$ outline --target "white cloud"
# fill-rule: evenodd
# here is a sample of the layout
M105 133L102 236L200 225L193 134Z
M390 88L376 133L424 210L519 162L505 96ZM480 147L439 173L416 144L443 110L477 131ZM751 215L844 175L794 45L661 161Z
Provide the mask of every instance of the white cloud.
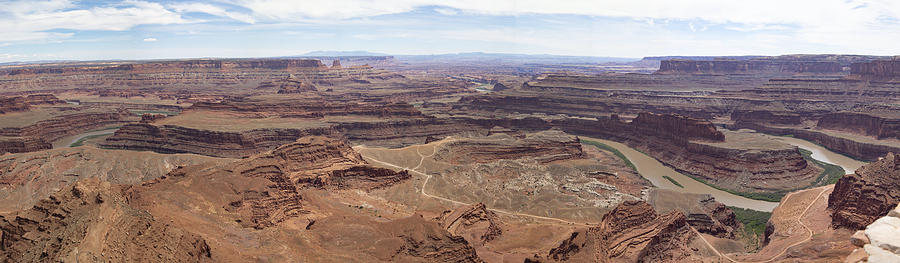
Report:
M232 4L242 6L252 11L253 15L262 19L283 22L287 21L320 22L370 17L408 12L419 8L435 6L435 11L445 15L455 13L493 15L559 14L625 18L646 21L648 25L660 24L655 22L673 20L695 23L687 29L703 31L712 26L747 33L763 31L777 31L784 35L794 36L790 41L814 43L825 45L835 44L853 47L861 51L876 51L880 53L900 53L895 43L900 42L900 0L761 0L747 1L693 0L678 1L666 0L578 0L555 1L537 0L405 0L382 1L360 0L309 0L300 2L291 0L230 0ZM874 42L860 42L861 38Z
M50 1L10 1L3 3L10 7L0 10L0 28L2 28L4 37L0 41L4 42L38 40L56 40L70 37L72 33L49 32L53 30L94 30L123 31L142 24L176 24L189 22L176 13L166 9L161 4L139 1L125 1L116 5L95 7L87 9L73 9L74 5L71 1L63 0L52 0Z
M144 38L143 41L146 42L154 42L159 40L155 38L150 37L152 38Z
M256 22L254 18L248 14L241 13L237 12L228 11L222 7L204 3L180 3L168 5L179 13L196 12L205 13L216 16L225 17L246 23L252 24Z

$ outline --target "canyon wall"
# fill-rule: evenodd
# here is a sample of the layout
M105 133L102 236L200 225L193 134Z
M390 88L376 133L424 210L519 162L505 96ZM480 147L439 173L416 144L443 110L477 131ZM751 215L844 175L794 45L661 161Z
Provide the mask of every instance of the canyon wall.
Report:
M855 63L851 65L851 77L862 78L860 79L883 80L894 80L900 78L900 60L875 60L875 61L860 63Z
M136 150L147 150L162 153L192 153L217 157L240 158L270 150L281 145L291 143L303 136L320 135L338 136L333 129L327 128L295 129L257 129L240 132L230 132L203 130L171 125L165 125L159 126L146 123L137 123L123 126L100 145L105 148Z
M560 131L549 130L528 135L522 139L507 138L510 135L495 135L484 138L465 138L448 142L442 145L434 154L436 160L446 161L453 164L474 163L487 163L499 160L508 159L512 160L527 157L536 157L538 161L544 163L557 160L583 158L584 154L579 141L577 137L568 135Z
M891 138L900 139L900 118L885 118L862 113L842 112L826 114L820 118L817 124L817 128L837 130L850 132L862 135L871 136L880 139Z
M66 103L51 94L35 94L33 95L5 97L0 97L0 114L12 112L28 111L33 105L49 105Z
M603 217L599 226L575 232L557 247L552 249L545 255L536 255L525 262L676 262L699 261L703 258L693 246L693 241L698 237L690 228L683 213L675 211L662 215L657 214L649 204L638 201L626 201L618 206Z
M836 184L828 202L828 208L832 210L832 225L836 227L844 227L852 229L863 229L880 217L887 215L900 201L900 156L890 152L880 160L873 162L862 167L854 173L843 176Z
M770 73L841 73L843 69L842 65L836 62L824 61L785 61L756 59L750 60L691 60L671 59L671 60L661 60L659 70L655 73L664 74L680 73L699 74L747 74Z
M782 136L789 135L819 144L832 151L865 161L874 161L883 156L891 152L900 152L900 147L887 145L867 143L839 137L831 136L827 134L813 130L794 128L773 127L750 122L736 122L734 128L741 128L752 129L760 132Z

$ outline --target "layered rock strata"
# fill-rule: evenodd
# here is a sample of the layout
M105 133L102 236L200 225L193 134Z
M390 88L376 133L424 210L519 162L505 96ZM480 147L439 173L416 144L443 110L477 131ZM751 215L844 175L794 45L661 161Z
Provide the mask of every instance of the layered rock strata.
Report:
M791 135L798 138L810 141L823 146L829 150L849 156L858 159L868 161L874 161L883 156L891 152L900 152L900 146L894 146L886 144L878 144L866 142L840 137L830 135L820 131L798 128L784 127L764 125L758 123L748 122L737 122L733 127L750 129L765 133L779 135Z
M629 201L621 204L604 217L599 226L575 232L558 247L550 250L548 254L525 260L528 262L677 262L698 260L701 258L690 245L698 237L690 228L684 215L677 211L662 215L657 214L649 204L638 201Z
M851 132L857 134L875 137L877 139L884 139L889 138L900 139L900 118L886 118L863 113L843 112L826 114L819 119L817 123L817 128L837 130Z
M262 129L256 129L240 132L202 130L172 125L165 125L159 126L147 123L124 125L100 145L105 148L136 150L148 150L163 153L192 153L218 157L240 158L267 151L284 144L290 143L303 136L316 135L324 135L337 136L332 128L291 129L280 129L276 128Z
M657 74L673 74L677 73L686 74L748 74L768 72L775 73L840 73L844 71L842 65L836 62L826 61L787 61L755 59L747 60L693 60L672 59L668 60L662 60Z
M48 105L65 103L64 101L60 100L55 96L51 94L36 94L34 95L20 96L6 97L0 98L0 114L11 112L19 112L28 110L35 105Z
M386 169L369 166L360 155L342 141L318 136L307 136L299 139L295 142L281 146L272 151L260 154L220 167L190 166L175 170L165 177L147 184L150 186L186 177L217 178L254 178L258 184L248 182L246 186L234 189L238 198L227 203L226 210L240 215L242 226L262 229L308 212L303 206L304 199L299 192L306 187L332 189L358 189L365 190L386 187L411 177L406 171L398 172Z
M459 236L465 237L471 243L477 246L491 241L503 234L504 225L496 213L487 209L483 203L478 203L473 205L461 207L455 210L448 210L443 212L437 219L438 223L450 233Z
M700 232L723 238L733 239L735 236L735 232L741 228L740 223L736 220L736 216L732 210L723 204L718 202L711 196L707 194L695 194L681 193L673 191L660 189L656 189L651 192L649 201L658 213L668 213L672 211L680 211L686 215L688 223Z
M522 139L511 138L507 135L496 135L487 137L483 139L467 139L451 141L443 145L435 155L435 160L444 160L454 164L469 163L487 163L504 159L517 159L525 157L537 157L540 163L545 163L557 160L580 158L584 156L580 143L577 137L569 135L557 130L549 130L528 135Z
M854 173L843 176L837 183L829 198L828 208L832 210L832 225L836 227L844 227L852 229L862 229L884 215L888 214L900 201L900 157L890 152L882 159L863 166Z
M118 188L96 179L80 181L43 200L30 209L19 212L12 220L0 219L0 230L2 234L0 245L0 255L5 261L16 262L84 261L131 262L212 262L210 247L204 239L187 231L158 221L147 212L130 207Z

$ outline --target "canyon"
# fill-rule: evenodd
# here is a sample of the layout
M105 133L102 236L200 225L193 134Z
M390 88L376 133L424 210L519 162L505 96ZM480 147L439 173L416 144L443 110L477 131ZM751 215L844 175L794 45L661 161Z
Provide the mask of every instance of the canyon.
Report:
M568 63L578 58L486 60L479 54L454 56L348 56L130 61L61 62L0 65L0 262L72 261L227 262L797 262L841 261L849 257L879 258L850 236L888 215L900 202L897 155L900 151L900 72L894 58L850 55L797 55L730 57L650 57L637 61L602 64ZM853 164L823 157L822 153L848 160Z

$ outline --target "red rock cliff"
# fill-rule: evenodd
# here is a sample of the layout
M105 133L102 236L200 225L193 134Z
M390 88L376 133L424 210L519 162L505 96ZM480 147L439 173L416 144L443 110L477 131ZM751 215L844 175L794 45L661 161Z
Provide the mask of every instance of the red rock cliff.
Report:
M845 227L853 229L863 229L880 217L884 216L900 202L900 156L890 153L882 159L866 165L857 170L854 174L848 174L841 178L834 187L834 191L830 194L828 208L832 210L832 225L836 227Z

